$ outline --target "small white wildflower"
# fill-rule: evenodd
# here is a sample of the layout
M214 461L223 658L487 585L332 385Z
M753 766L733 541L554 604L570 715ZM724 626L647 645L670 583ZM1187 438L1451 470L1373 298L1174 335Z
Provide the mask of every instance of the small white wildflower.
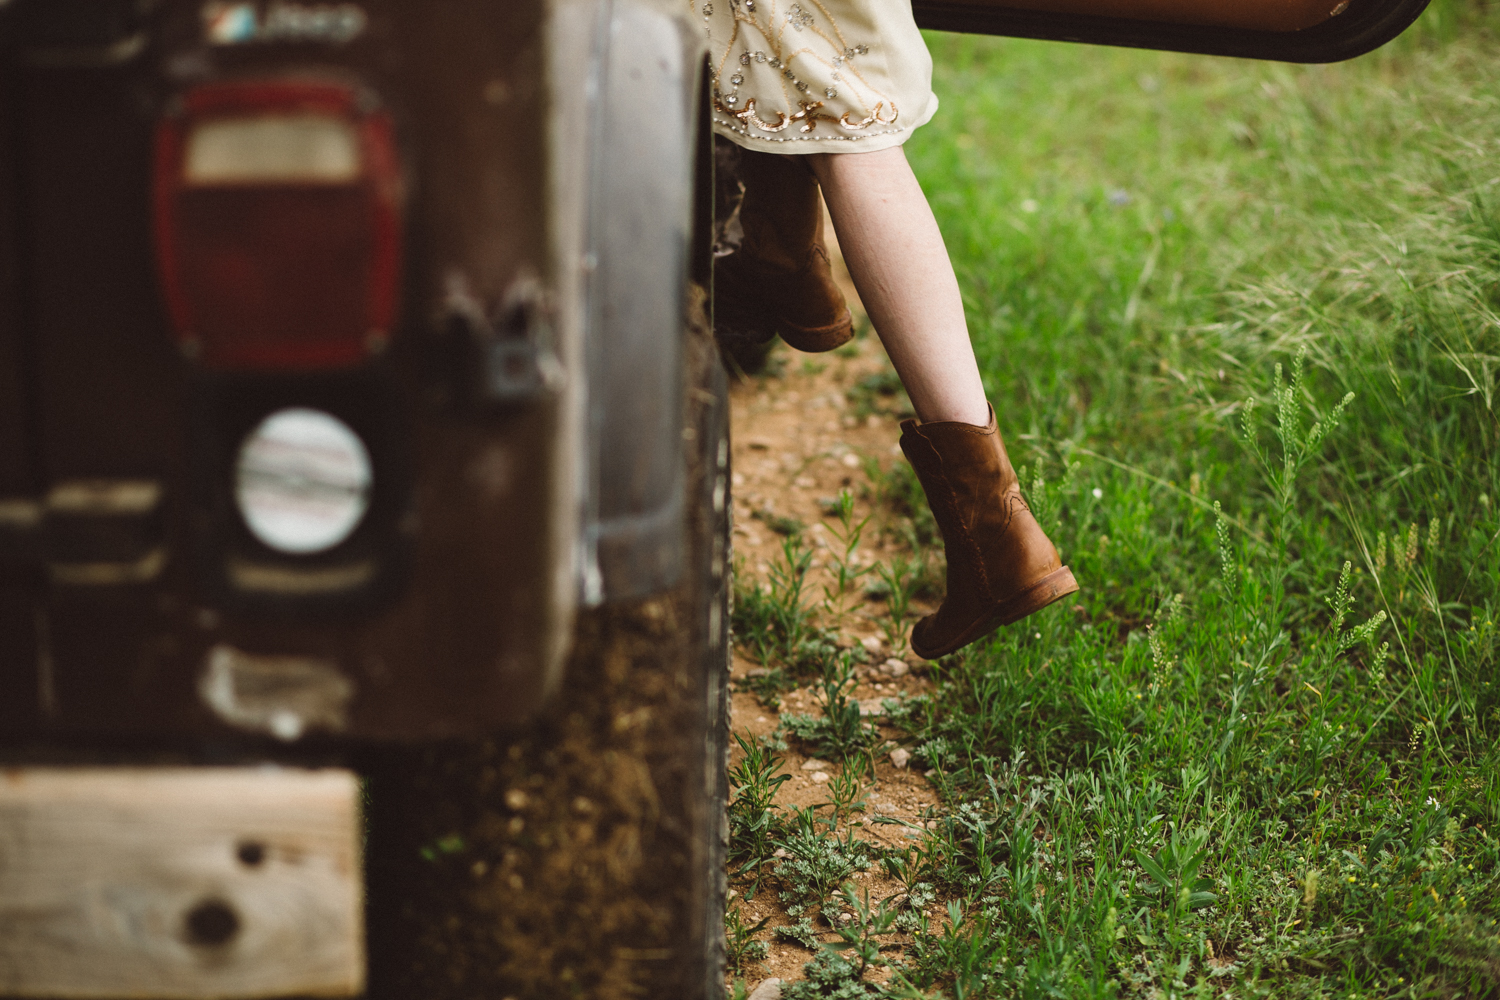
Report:
M1103 492L1101 488L1096 487L1092 490L1092 494L1095 499L1101 499L1103 495Z

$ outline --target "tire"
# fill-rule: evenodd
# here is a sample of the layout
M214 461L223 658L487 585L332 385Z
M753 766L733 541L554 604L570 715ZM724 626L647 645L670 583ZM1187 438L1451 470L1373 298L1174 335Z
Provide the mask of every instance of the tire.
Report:
M728 457L726 380L701 308L688 341L690 454L689 569L680 585L657 597L585 612L562 690L535 723L504 737L374 753L362 763L369 780L368 841L370 996L379 1000L591 997L722 997L728 645L727 589Z

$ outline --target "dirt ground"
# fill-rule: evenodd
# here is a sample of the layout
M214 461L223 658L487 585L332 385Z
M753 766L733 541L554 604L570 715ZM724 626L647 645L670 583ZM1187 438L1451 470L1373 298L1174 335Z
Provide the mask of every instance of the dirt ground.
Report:
M804 536L815 553L806 591L821 597L834 522L820 505L847 488L856 500L855 520L874 514L860 549L866 563L895 555L897 542L881 528L892 518L874 507L863 463L873 457L883 469L904 460L897 446L900 413L881 412L859 416L848 392L864 378L891 370L875 335L867 332L848 349L821 355L805 355L778 344L773 360L781 375L745 378L730 389L734 512L733 545L738 575L766 582L784 539L770 525L777 518L794 518L807 526ZM920 694L930 688L922 660L904 648L889 647L879 620L886 616L885 603L871 600L860 603L838 622L842 645L861 644L870 655L851 696L874 707L882 700ZM886 847L912 843L915 831L905 825L871 823L879 815L919 827L939 804L931 784L915 766L898 768L887 753L879 758L857 836ZM750 926L769 916L767 928L755 936L768 944L768 956L729 979L743 978L750 987L768 977L797 981L813 952L776 936L774 927L793 924L773 889L762 888L749 902L733 894L729 902ZM732 660L731 730L746 737L771 735L781 723L781 714L744 687L760 665L737 647ZM836 763L811 761L818 769L790 738L783 772L792 775L776 799L783 806L810 806L827 801L825 776L838 772ZM856 878L857 887L869 890L871 903L902 891L899 885L874 869ZM782 695L780 712L821 715L813 690L804 687ZM857 296L833 244L836 272L855 313L857 328L868 330ZM892 658L905 662L908 672L897 679L881 668ZM900 731L881 725L881 734L899 743ZM932 611L913 602L912 613ZM731 766L743 755L734 747ZM890 937L891 945L903 942L900 934ZM822 940L838 940L831 931Z

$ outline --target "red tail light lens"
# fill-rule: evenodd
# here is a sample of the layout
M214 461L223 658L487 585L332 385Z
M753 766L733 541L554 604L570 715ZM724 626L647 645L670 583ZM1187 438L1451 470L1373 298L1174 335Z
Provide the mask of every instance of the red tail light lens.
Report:
M343 84L295 80L253 80L204 84L185 94L180 110L163 121L157 134L155 189L156 235L161 278L175 334L186 351L208 367L276 371L347 367L384 347L396 317L400 264L400 178L390 119L383 112L364 109L359 91Z

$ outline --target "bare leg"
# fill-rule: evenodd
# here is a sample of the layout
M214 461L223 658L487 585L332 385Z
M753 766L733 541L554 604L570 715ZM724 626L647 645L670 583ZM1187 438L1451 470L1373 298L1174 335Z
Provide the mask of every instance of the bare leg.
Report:
M958 283L935 218L900 146L869 153L813 154L811 160L829 208L840 245L859 294L921 421L957 421L979 425L988 424L987 402L969 337Z

